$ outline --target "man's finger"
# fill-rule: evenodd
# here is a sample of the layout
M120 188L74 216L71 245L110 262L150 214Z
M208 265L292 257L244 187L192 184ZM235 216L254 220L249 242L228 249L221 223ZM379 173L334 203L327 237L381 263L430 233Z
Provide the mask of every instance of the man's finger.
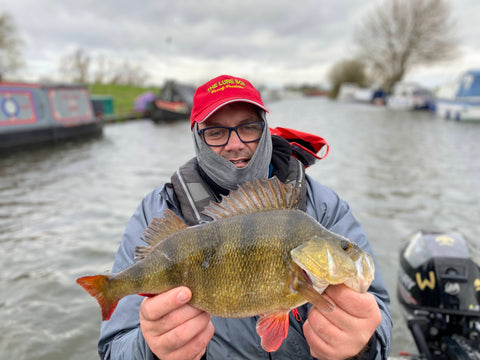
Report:
M149 321L154 321L161 318L167 314L186 304L191 298L192 295L190 290L186 287L178 287L158 295L144 300L140 309L140 316Z

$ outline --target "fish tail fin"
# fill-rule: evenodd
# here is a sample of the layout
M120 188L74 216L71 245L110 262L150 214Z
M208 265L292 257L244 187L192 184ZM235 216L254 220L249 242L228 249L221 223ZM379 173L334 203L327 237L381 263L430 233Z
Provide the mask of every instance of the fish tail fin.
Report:
M101 308L103 321L109 320L120 299L121 298L115 298L111 299L109 295L109 276L105 275L96 275L94 276L88 276L82 277L77 279L76 282L81 286L92 296L96 298Z
M261 338L261 344L265 351L270 352L276 351L281 345L283 341L288 335L289 321L289 312L288 311L284 312L278 312L261 316L257 323L256 327L257 333Z

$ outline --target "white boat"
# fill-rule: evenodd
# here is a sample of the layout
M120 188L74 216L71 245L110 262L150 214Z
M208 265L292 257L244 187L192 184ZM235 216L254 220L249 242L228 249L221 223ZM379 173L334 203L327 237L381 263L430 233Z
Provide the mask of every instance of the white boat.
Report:
M419 84L411 82L399 82L394 85L392 94L387 97L386 105L390 108L404 110L427 110L431 108L434 103L434 94L428 89L419 85Z
M349 83L342 83L340 87L337 97L337 101L350 102L355 101L355 94L360 88L357 84Z
M340 87L337 97L337 100L343 102L374 103L380 105L383 100L384 96L383 92L378 88L370 88L360 87L359 85L351 83L343 83Z
M480 121L480 70L469 70L461 75L455 83L447 84L440 89L437 95L436 106L436 114L442 117L459 121Z

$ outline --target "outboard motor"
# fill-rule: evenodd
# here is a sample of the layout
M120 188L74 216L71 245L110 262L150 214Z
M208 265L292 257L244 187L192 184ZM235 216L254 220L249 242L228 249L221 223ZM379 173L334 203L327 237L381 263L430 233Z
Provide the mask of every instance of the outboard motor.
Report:
M409 237L401 249L397 295L404 312L404 316L418 348L421 358L430 360L459 359L480 359L480 251L467 242L463 235L457 231L439 232L419 231Z

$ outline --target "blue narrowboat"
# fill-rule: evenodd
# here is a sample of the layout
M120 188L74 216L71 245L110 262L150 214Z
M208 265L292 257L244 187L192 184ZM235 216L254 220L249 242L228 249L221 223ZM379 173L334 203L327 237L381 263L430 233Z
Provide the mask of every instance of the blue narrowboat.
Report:
M101 135L103 128L103 122L101 117L96 117L93 110L89 94L85 86L79 85L72 85L0 82L0 151L30 145L53 142L78 137Z

